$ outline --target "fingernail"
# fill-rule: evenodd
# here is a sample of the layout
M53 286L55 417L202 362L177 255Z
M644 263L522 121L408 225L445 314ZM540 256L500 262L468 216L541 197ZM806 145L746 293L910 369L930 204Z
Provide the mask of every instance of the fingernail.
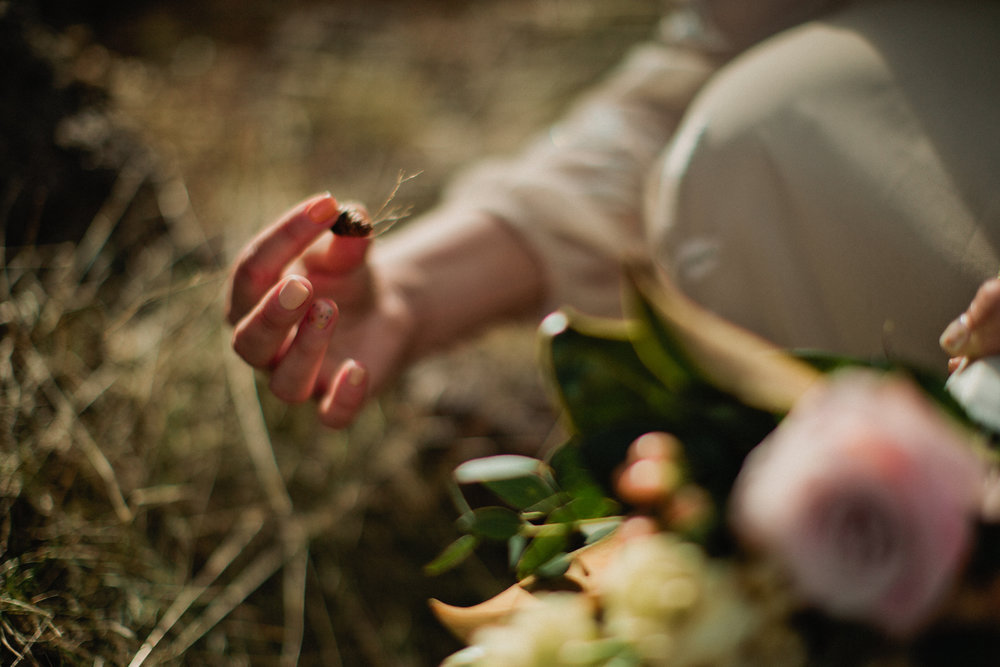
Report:
M968 318L965 313L948 325L938 341L944 351L951 355L958 355L962 353L970 338L971 332L968 326Z
M306 215L315 223L319 224L328 223L339 214L339 207L336 201L331 195L327 194L322 198L310 204L306 210Z
M278 294L278 300L280 305L285 309L290 311L298 308L309 298L309 288L298 278L293 276L289 278L281 288Z
M355 387L359 386L364 382L366 375L366 370L362 365L355 361L351 360L349 363L350 365L347 376L348 383Z
M318 329L325 329L330 323L334 316L334 309L328 302L320 300L314 303L310 309L306 320L313 326Z

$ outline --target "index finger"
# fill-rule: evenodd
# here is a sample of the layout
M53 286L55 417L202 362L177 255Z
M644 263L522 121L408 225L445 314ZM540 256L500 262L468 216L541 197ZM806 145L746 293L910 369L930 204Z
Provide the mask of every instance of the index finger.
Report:
M312 242L332 224L339 214L339 207L335 199L328 192L305 200L287 212L273 224L266 228L247 244L236 260L230 281L227 305L227 317L230 323L235 323L253 308L256 304L281 277L285 268L310 246Z

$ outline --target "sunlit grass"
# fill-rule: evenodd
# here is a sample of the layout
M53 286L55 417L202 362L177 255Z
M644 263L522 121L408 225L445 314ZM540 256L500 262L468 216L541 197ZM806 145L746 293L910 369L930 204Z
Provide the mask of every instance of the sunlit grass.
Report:
M512 149L648 28L656 3L623 2L615 13L596 0L575 3L582 11L574 21L567 2L473 3L464 11L393 12L374 24L360 13L306 7L276 18L269 42L252 47L214 39L209 25L197 44L180 40L170 58L145 60L104 53L92 43L78 52L78 73L111 90L119 123L150 145L123 168L101 211L80 243L8 251L0 275L0 664L423 665L435 662L457 646L425 608L430 596L458 604L482 600L506 585L504 570L473 561L452 576L429 581L421 568L456 536L443 482L461 459L503 449L540 447L554 423L534 372L532 330L517 327L423 364L367 410L354 428L337 434L318 427L308 405L287 407L258 392L257 377L232 355L221 309L228 258L257 228L297 199L326 188L379 205L402 172L422 174L402 188L394 203L426 209L449 174L480 152ZM306 41L316 24L343 28L344 21L358 32L350 50L325 33ZM456 36L474 37L464 52Z

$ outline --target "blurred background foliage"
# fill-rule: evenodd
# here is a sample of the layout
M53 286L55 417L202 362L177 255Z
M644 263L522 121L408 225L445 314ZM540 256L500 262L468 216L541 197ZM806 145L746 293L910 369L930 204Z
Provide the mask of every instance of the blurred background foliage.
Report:
M653 30L662 7L655 0L334 0L328 2L196 0L67 3L51 0L0 1L0 207L4 238L0 327L0 664L144 664L251 665L431 665L458 646L427 611L430 596L455 604L478 603L510 584L504 554L485 552L448 575L429 579L422 567L458 535L444 483L459 461L499 452L535 453L560 439L550 399L537 376L533 326L512 326L418 365L344 433L317 427L309 406L286 407L258 393L254 376L231 355L220 309L226 267L236 249L290 204L318 190L377 204L390 192L400 171L419 174L397 196L417 212L431 206L450 174L480 155L513 150Z

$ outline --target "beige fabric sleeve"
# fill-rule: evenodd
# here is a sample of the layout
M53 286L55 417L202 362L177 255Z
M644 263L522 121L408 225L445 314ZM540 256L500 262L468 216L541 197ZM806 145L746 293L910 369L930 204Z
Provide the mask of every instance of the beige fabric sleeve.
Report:
M516 156L484 162L457 180L446 196L444 205L484 211L512 225L537 256L546 273L547 294L543 306L547 311L568 304L595 315L620 315L620 270L622 253L643 244L643 195L649 174L699 89L735 50L837 2L827 0L696 0L678 3L663 20L658 39L636 49L602 85L579 101L565 118Z
M614 277L619 274L621 251L638 242L642 233L642 200L646 176L670 137L692 97L715 69L712 59L685 49L651 45L637 49L604 85L580 101L567 117L514 157L483 162L457 180L446 195L445 205L479 209L510 223L537 255L546 273L547 292L544 307L548 310L568 304L594 314L618 315L620 287Z

